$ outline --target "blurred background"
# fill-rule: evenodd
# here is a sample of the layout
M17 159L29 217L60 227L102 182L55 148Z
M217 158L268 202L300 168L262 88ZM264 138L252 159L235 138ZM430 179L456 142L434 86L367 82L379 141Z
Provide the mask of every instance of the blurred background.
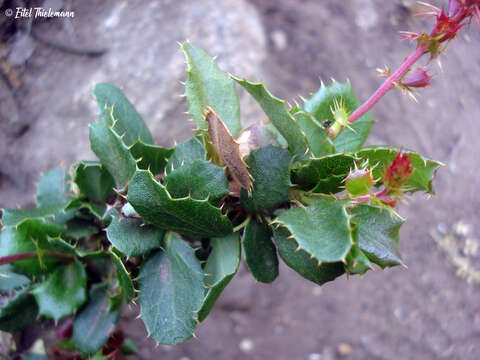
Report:
M94 158L88 143L88 124L94 121L97 112L91 91L95 82L109 82L124 89L153 132L157 144L172 145L191 136L192 124L187 117L182 84L186 77L184 60L177 43L187 39L216 57L221 69L251 80L263 80L272 93L293 103L317 90L321 82L350 80L359 100L364 101L381 83L374 70L386 64L395 69L416 45L400 41L398 31L429 29L429 22L413 16L418 5L408 0L207 0L197 1L175 0L143 1L88 0L0 1L0 207L33 206L34 189L41 173L59 164ZM136 317L138 308L125 309L122 320L123 327L141 349L137 359L195 360L222 359L330 360L335 359L479 359L480 346L480 170L480 26L472 24L450 45L440 67L435 61L429 66L435 75L432 86L420 91L419 103L393 90L371 111L377 121L368 144L391 144L412 149L447 164L438 173L434 183L438 195L429 199L419 193L398 211L408 219L401 232L401 250L408 268L372 271L361 278L343 278L322 287L309 283L284 265L274 285L256 284L244 268L234 279L207 320L198 329L197 338L178 346L155 346ZM4 11L21 5L74 11L74 18L42 19L7 17ZM246 125L264 120L265 114L242 92L242 120ZM440 7L447 1L437 0L431 2ZM48 331L42 332L48 345Z

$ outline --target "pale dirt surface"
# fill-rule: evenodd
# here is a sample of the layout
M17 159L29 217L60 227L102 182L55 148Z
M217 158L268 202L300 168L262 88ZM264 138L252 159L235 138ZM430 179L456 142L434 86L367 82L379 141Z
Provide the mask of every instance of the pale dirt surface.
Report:
M434 63L431 70L436 74L432 87L421 91L418 105L396 91L388 95L372 112L377 120L369 144L392 144L415 150L445 163L435 180L437 195L427 200L423 195L416 195L398 211L408 219L401 232L401 250L408 267L372 272L363 277L343 278L319 288L283 266L278 280L272 285L255 284L244 268L228 288L207 320L199 327L196 338L176 347L154 346L153 341L144 339L143 325L135 318L137 309L126 310L122 324L139 345L141 359L193 360L226 359L328 360L333 359L478 359L480 350L480 284L475 282L480 271L480 224L477 219L480 209L478 158L480 151L480 28L473 26L448 48L448 56L442 58L443 73ZM29 128L20 136L0 133L0 149L3 153L0 169L0 206L26 205L30 201L37 172L46 170L63 159L67 162L89 156L86 125L93 120L94 109L89 102L88 88L91 82L109 80L122 87L139 107L159 143L167 143L172 136L180 140L189 136L183 104L169 96L182 90L170 83L184 78L182 61L175 42L189 37L219 57L220 64L226 69L240 75L263 80L273 93L292 102L316 90L321 79L326 82L332 77L340 81L349 78L360 99L365 100L380 83L374 69L387 64L395 69L412 48L411 44L399 41L398 31L420 29L427 25L400 6L400 1L365 0L325 1L253 0L249 3L225 0L217 13L212 12L213 2L161 1L158 9L149 9L146 1L130 7L120 2L73 2L80 15L72 24L84 43L112 46L113 53L94 58L67 54L38 43L33 55L21 68L21 80L26 84L14 93L21 118L26 118ZM258 111L248 105L249 122ZM471 284L458 275L471 278Z

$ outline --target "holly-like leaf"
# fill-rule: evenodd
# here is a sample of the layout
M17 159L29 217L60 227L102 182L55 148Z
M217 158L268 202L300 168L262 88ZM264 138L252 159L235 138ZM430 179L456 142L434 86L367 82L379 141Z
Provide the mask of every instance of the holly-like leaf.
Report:
M350 253L347 255L346 262L347 262L346 267L348 274L357 274L362 275L373 268L372 264L368 258L359 247L357 244L354 244L351 249Z
M134 257L142 255L152 250L160 247L165 233L165 231L150 225L142 226L143 222L142 220L134 218L123 218L117 212L116 214L112 214L113 218L110 224L106 229L107 237L114 247L129 257Z
M121 295L124 297L127 304L135 297L135 289L130 275L126 269L124 264L118 255L116 255L114 251L109 251L112 258L113 262L116 266L117 270L117 277L120 289L121 289Z
M200 140L195 137L192 137L184 142L179 144L175 146L173 153L168 161L166 172L168 174L175 169L183 165L192 163L197 160L206 160L206 152Z
M113 331L119 315L119 309L111 309L109 298L107 284L102 283L93 285L89 293L89 301L85 307L78 313L73 324L73 334L72 339L76 347L83 353L89 355L96 353L105 343Z
M206 115L206 120L208 124L208 132L214 148L216 152L227 167L231 175L238 184L245 189L250 190L252 183L248 168L240 152L239 143L234 139L225 125L219 117L214 113L212 109L210 109Z
M256 83L248 82L247 80L234 77L232 78L239 83L259 104L270 120L287 142L291 153L295 155L300 159L304 158L308 151L308 145L307 140L299 125L287 109L285 100L281 100L273 95L264 87L263 83Z
M27 326L35 323L38 313L38 308L33 295L26 289L17 293L17 294L0 307L0 331L14 332L22 329Z
M90 125L90 137L91 149L97 156L102 164L114 178L116 186L120 189L125 187L135 172L136 164L134 159L124 142L124 139L116 133L109 121L106 113L101 113L97 121Z
M241 203L244 209L251 213L258 212L269 213L279 205L288 201L289 197L289 190L291 186L290 177L290 163L292 159L288 151L274 146L268 146L260 149L253 150L246 160L251 174L253 178L253 188L250 196L246 191L242 189L241 194Z
M125 96L120 89L112 85L103 83L95 84L93 93L99 107L100 113L106 113L108 116L108 124L111 125L115 122L114 131L118 134L122 136L125 145L130 146L135 143L138 139L147 144L153 144L153 139L151 134L143 120L134 107Z
M81 161L76 167L74 180L80 191L80 193L90 200L102 203L106 202L108 198L114 194L113 189L115 185L114 179L110 174L100 163L91 161Z
M232 135L236 138L241 130L240 111L240 107L236 90L233 80L218 68L213 58L209 56L203 51L188 42L184 42L181 47L186 57L188 75L188 79L185 85L185 93L189 107L189 112L192 116L197 128L206 130L207 126L205 119L204 112L207 107L211 107L218 115L222 119Z
M305 190L310 190L315 193L321 193L326 194L335 193L342 191L342 187L344 183L344 179L348 175L349 171L355 167L355 157L347 154L335 154L333 155L329 155L319 158L312 159L301 165L293 171L293 182L301 188Z
M210 244L212 249L204 269L204 281L207 291L201 307L198 313L198 322L203 321L208 315L222 292L237 272L240 263L241 255L241 248L238 233L234 233L222 238L212 238Z
M0 265L0 291L8 292L27 286L31 282L29 278L24 275L15 272L14 268L10 264Z
M322 83L320 88L305 104L305 110L309 113L313 115L318 122L323 122L327 120L334 120L331 110L336 102L344 104L346 111L352 112L360 105L352 89L350 82L340 83L335 81L327 87ZM373 117L368 112L351 125L351 129L345 128L334 140L334 146L335 152L339 153L345 151L350 152L354 152L359 150L368 136L374 121Z
M140 292L139 299L141 306L141 317L146 326L148 332L159 344L175 344L186 340L193 336L197 322L197 313L203 302L205 291L202 270L192 248L182 240L178 238L172 233L167 233L164 244L164 250L151 255L142 267L138 280L140 285Z
M411 191L425 191L431 194L435 193L432 181L437 169L444 165L441 163L422 156L420 154L410 151L388 146L371 146L363 149L355 154L360 158L369 160L369 165L373 167L373 174L374 178L382 178L384 174L386 167L392 162L399 152L411 155L411 166L414 169L404 186Z
M318 121L314 119L312 115L297 107L293 107L290 112L293 115L307 139L309 147L312 153L315 157L319 157L331 154L334 152L334 147L332 142L328 135L328 133Z
M140 169L148 169L155 175L162 173L167 165L168 159L173 153L175 149L170 149L161 147L156 145L146 144L140 140L139 140L129 149L135 159L137 160L137 164Z
M173 198L182 198L190 196L194 199L202 200L207 199L213 204L217 204L220 199L229 194L228 185L228 181L225 175L225 170L207 161L201 160L196 160L195 162L183 165L170 173L165 179L165 185L167 190Z
M289 239L298 243L298 249L305 251L319 263L328 262L344 261L353 243L352 233L350 226L350 217L345 208L345 202L326 196L315 196L308 199L311 203L308 207L299 206L286 211L276 218L273 223L286 228L290 232Z
M358 244L360 248L367 256L369 260L377 264L382 268L404 264L398 251L399 232L400 228L404 221L401 217L392 212L367 205L359 205L351 211L354 220L358 225Z
M322 285L327 282L332 281L345 273L344 265L340 262L328 263L323 263L319 266L318 261L302 249L298 249L298 245L296 241L290 238L290 233L286 228L280 227L274 230L274 239L280 256L285 263L303 277L319 285Z
M66 316L72 315L87 299L87 293L86 286L87 278L84 266L76 260L69 264L59 267L42 283L33 289L33 294L39 306L39 315L51 318L57 321Z
M221 214L221 210L213 206L206 200L195 200L191 198L173 199L163 185L159 184L148 171L141 170L136 172L129 186L128 196L128 200L145 221L162 229L175 231L181 234L190 235L200 237L220 237L228 235L233 231L232 224L228 218Z
M265 283L270 283L274 281L278 275L279 269L278 259L275 246L272 241L272 234L270 228L265 224L258 222L252 218L244 230L242 242L245 255L245 260L249 270L257 281Z

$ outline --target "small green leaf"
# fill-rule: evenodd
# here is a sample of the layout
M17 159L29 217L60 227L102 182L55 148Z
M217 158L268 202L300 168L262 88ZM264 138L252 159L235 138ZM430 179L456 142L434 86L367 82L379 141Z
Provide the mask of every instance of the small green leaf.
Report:
M209 106L216 112L228 128L233 137L237 137L241 130L240 111L240 107L237 94L234 83L231 78L218 68L213 58L209 56L202 50L194 46L188 42L184 42L181 46L186 58L188 69L188 79L185 85L185 93L189 106L189 112L192 116L197 128L207 130L207 125L205 121L205 110Z
M272 234L268 226L253 219L252 218L244 230L242 242L245 255L245 260L248 267L253 276L257 281L265 283L270 283L274 281L278 275L279 269L278 259L275 246L272 241Z
M210 243L212 250L209 256L204 269L205 276L204 281L207 291L201 307L198 313L198 322L203 321L208 315L222 292L237 272L240 263L241 255L241 251L239 237L237 233L233 233L223 238L213 238Z
M91 161L81 161L76 167L74 181L78 187L81 194L85 196L90 200L105 203L109 197L113 195L114 193L113 189L115 185L114 179L110 174L100 163Z
M197 322L197 312L202 304L205 292L203 280L203 274L199 262L196 258L192 248L172 233L168 233L165 239L164 250L151 255L142 267L138 280L140 285L140 292L139 299L141 306L141 317L146 326L148 332L159 344L175 344L186 340L193 336Z
M158 183L148 171L141 170L137 171L130 184L128 194L128 200L145 221L166 230L171 230L182 234L200 237L221 237L227 235L233 231L233 228L229 218L221 214L221 210L213 206L206 200L195 200L190 198L172 199L165 187Z
M332 281L345 273L344 266L342 262L327 263L323 263L318 267L318 261L305 251L298 249L298 245L296 241L290 238L290 233L286 228L280 227L274 230L274 239L277 246L279 255L285 263L303 277L319 285L322 285L327 282Z
M187 164L192 163L197 160L206 160L206 152L201 142L196 137L192 137L184 142L179 144L175 146L174 151L168 161L166 173L168 174L175 169L183 165Z
M24 275L15 272L13 268L10 264L0 265L0 291L9 292L26 286L31 282L29 278Z
M72 339L78 349L85 354L94 354L104 345L110 335L113 331L119 315L119 309L112 310L110 307L107 284L102 283L93 285L89 294L89 301L85 307L78 313L73 324L73 335Z
M30 291L27 289L17 293L13 298L8 300L5 304L0 307L0 331L14 332L22 329L27 326L35 323L38 312L38 308L34 298Z
M160 247L165 231L150 225L142 226L143 222L142 220L133 218L123 218L117 212L116 214L112 214L113 218L110 224L106 229L107 237L114 247L129 257L134 257L142 255L152 250Z
M234 77L232 78L239 83L259 104L272 123L286 140L289 146L290 152L295 155L300 159L304 158L308 151L308 145L307 140L299 125L294 118L286 108L286 101L280 99L274 96L264 87L263 83L254 83Z
M141 117L119 88L112 85L103 83L95 84L94 92L94 96L98 104L100 112L108 114L109 118L109 125L112 125L112 122L115 121L114 131L121 136L125 134L123 138L125 145L129 146L133 144L139 139L145 143L149 144L153 143L152 135Z
M308 113L312 114L317 121L321 122L334 119L331 110L334 106L334 101L342 102L349 113L353 112L356 108L360 105L352 89L350 82L341 83L334 81L331 85L326 86L322 83L320 88L305 104L305 109ZM352 129L346 128L334 140L335 153L345 152L354 152L359 150L368 136L374 121L373 117L367 113L350 125Z
M373 266L366 255L362 251L357 244L354 244L351 249L350 253L347 255L346 262L347 262L346 266L346 270L350 275L357 274L362 275L373 268Z
M382 268L404 264L398 251L399 232L400 228L404 221L401 217L392 212L367 205L359 205L351 211L354 220L358 225L358 244L361 250L366 253L369 260L377 264Z
M309 198L311 205L304 207L296 207L286 211L276 218L274 222L286 228L290 233L290 238L298 243L298 248L303 250L316 259L318 263L325 262L329 262L344 261L353 243L352 235L350 227L350 217L346 211L344 202L330 197L322 196L317 196Z
M135 172L136 164L134 159L123 140L115 131L109 123L105 113L102 113L96 122L90 125L90 137L91 149L97 156L102 164L113 177L118 188L124 188Z
M175 149L169 149L154 145L143 143L140 139L129 149L135 159L137 160L137 164L140 169L149 169L155 175L163 173L167 165L168 159L173 153Z
M312 153L315 157L319 157L331 154L334 152L334 147L332 142L327 132L322 125L315 120L312 115L297 107L293 107L290 112L294 117L299 125L302 131L306 136L310 149Z
M241 192L241 205L249 212L258 212L269 213L279 205L288 201L289 197L289 188L291 187L290 176L290 167L291 157L287 150L272 146L268 146L260 149L253 150L246 160L251 174L253 178L253 189L250 196L243 188Z
M86 285L87 279L85 267L76 260L71 263L60 267L50 274L47 279L33 290L33 294L39 306L39 315L54 319L56 321L73 314L75 310L81 306L86 301L87 297Z
M124 264L120 258L120 257L116 255L113 251L110 251L110 255L117 269L117 277L121 291L123 297L124 297L127 304L135 297L135 289L130 275L126 269Z
M225 175L225 170L205 160L197 160L192 163L185 164L172 171L165 179L165 185L167 190L173 198L181 198L190 196L194 199L202 200L207 198L213 204L217 204L221 198L229 194L228 185L228 181Z
M411 191L425 191L431 194L435 193L432 181L435 174L438 168L444 165L441 163L422 156L415 152L387 146L370 146L363 149L355 154L361 159L368 159L371 167L375 166L373 169L373 175L375 179L383 177L386 168L394 159L399 152L411 155L411 165L414 170L405 184L405 186Z

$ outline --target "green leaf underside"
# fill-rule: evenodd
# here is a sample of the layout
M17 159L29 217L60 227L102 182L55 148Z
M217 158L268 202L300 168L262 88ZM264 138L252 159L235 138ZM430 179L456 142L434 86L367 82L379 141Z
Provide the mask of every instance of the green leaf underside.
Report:
M301 166L293 172L293 182L303 189L310 190L315 193L323 193L325 194L336 193L343 190L342 188L344 181L350 170L354 168L356 158L351 155L345 154L336 154L332 155L329 155L319 158L309 160L306 164Z
M287 141L290 151L300 159L304 158L308 150L307 140L295 118L290 114L286 107L286 102L279 99L274 96L264 87L263 83L254 83L234 77L232 78L239 83L259 104L274 126Z
M400 216L391 213L386 210L366 205L359 205L351 211L354 220L358 225L358 244L361 250L366 254L370 261L374 262L383 268L391 266L402 265L403 262L398 251L399 232L400 228L404 221Z
M373 266L366 255L362 251L357 244L354 244L350 252L347 256L347 262L346 269L349 274L357 274L361 275L365 274L368 270L372 269Z
M140 285L140 292L139 299L141 306L141 317L145 324L148 332L159 344L175 344L186 340L193 336L197 322L197 313L203 302L205 291L203 280L203 275L200 265L191 247L172 233L166 235L164 250L151 255L142 267L138 280Z
M353 242L350 226L350 218L346 211L344 202L328 197L323 197L318 196L310 198L311 205L304 207L296 207L286 211L276 218L273 222L287 228L291 235L291 239L298 243L298 247L312 256L319 262L330 262L343 261L350 250Z
M314 116L317 121L321 122L334 119L331 110L334 106L334 100L343 101L347 111L351 113L360 105L349 82L342 83L334 82L326 87L323 83L320 88L305 104L305 110ZM335 152L339 153L345 151L350 152L354 152L359 150L368 136L374 121L370 113L367 113L350 125L354 131L350 129L346 128L334 139L334 144Z
M13 268L10 264L0 265L0 291L9 292L26 286L30 284L30 279L24 275L16 273Z
M141 219L127 218L122 218L118 213L114 215L110 225L106 228L107 237L114 247L129 257L134 257L142 255L154 249L158 249L161 245L165 232L165 231L150 225L140 226L144 223Z
M109 115L108 124L111 125L114 119L115 125L114 129L117 134L121 135L126 134L123 138L125 145L129 146L133 144L139 139L147 144L153 144L153 139L149 130L143 120L134 107L125 96L120 89L112 85L103 83L98 83L94 89L94 96L98 104L100 113L105 113Z
M309 254L302 250L297 250L298 245L293 239L289 239L290 233L286 228L280 227L274 230L274 239L280 256L285 263L303 277L319 285L322 285L327 282L332 281L345 273L344 266L342 262L328 263L323 263L319 267L317 260L312 258Z
M162 229L174 231L185 235L189 235L201 237L221 237L227 235L233 231L233 228L229 218L221 214L221 210L213 206L205 200L195 200L190 198L172 199L164 186L155 181L151 174L147 171L142 170L137 171L130 184L128 194L128 200L145 221Z
M410 151L393 147L383 146L371 146L364 148L355 154L360 158L368 159L371 166L376 166L373 170L373 174L374 178L378 178L383 177L386 168L394 159L399 152L411 154L411 165L414 169L414 171L404 185L412 191L425 191L431 194L435 193L432 181L436 171L443 164L422 156L417 153Z
M241 255L241 248L238 233L234 233L222 238L213 238L210 243L212 250L209 256L204 269L204 283L207 289L205 297L198 313L198 322L203 321L208 315L222 292L237 272L240 263Z
M86 286L87 278L85 268L77 260L71 263L60 267L50 274L47 279L33 290L34 295L39 307L39 315L51 318L57 321L66 316L72 315L76 309L80 307L86 300L87 296Z
M258 222L254 219L251 220L244 230L242 242L245 255L245 260L248 268L255 279L260 282L266 283L270 283L274 281L278 275L279 271L279 264L275 246L271 240L272 235L269 227L262 223Z
M102 113L95 123L90 125L90 142L92 151L96 154L102 164L114 178L116 186L120 189L125 187L135 172L136 164L134 159L121 137L116 133L109 123L105 113Z
M179 144L175 146L173 153L168 161L166 172L168 174L175 169L183 165L192 163L198 160L206 160L206 152L201 142L196 137L192 137L184 142Z
M168 159L173 153L175 151L172 149L164 148L156 145L146 144L139 140L130 148L130 152L137 161L137 164L140 169L148 169L155 175L163 173L167 165Z
M0 307L0 331L14 332L22 329L27 326L35 323L38 312L38 307L32 294L27 289L18 293L12 298L7 301L7 303Z
M84 354L94 354L104 345L114 328L119 316L119 309L111 310L108 293L108 284L101 284L95 284L90 291L89 296L89 301L85 307L78 313L73 324L73 334L72 339L77 348Z
M81 194L82 194L91 200L103 203L107 201L108 198L114 194L113 189L115 185L114 179L110 174L100 163L91 161L82 161L76 167L74 180L79 189Z
M110 252L113 261L116 266L117 270L117 277L122 294L127 304L135 297L135 289L131 278L122 261L114 252Z
M228 185L228 181L225 174L225 170L205 160L197 160L192 163L185 164L172 171L165 179L165 185L167 190L173 198L182 198L190 196L194 199L200 200L207 199L213 204L217 204L220 199L229 194Z
M189 107L189 111L198 129L207 130L204 112L209 105L222 120L229 130L233 137L237 137L241 130L240 111L240 107L234 81L222 71L218 67L213 58L208 55L202 50L194 46L188 42L184 42L181 47L185 55L187 64L188 78L185 84L185 93Z
M334 152L333 144L330 139L327 132L312 116L312 115L296 107L290 111L296 120L307 139L310 149L312 153L315 157L319 157L331 154Z

